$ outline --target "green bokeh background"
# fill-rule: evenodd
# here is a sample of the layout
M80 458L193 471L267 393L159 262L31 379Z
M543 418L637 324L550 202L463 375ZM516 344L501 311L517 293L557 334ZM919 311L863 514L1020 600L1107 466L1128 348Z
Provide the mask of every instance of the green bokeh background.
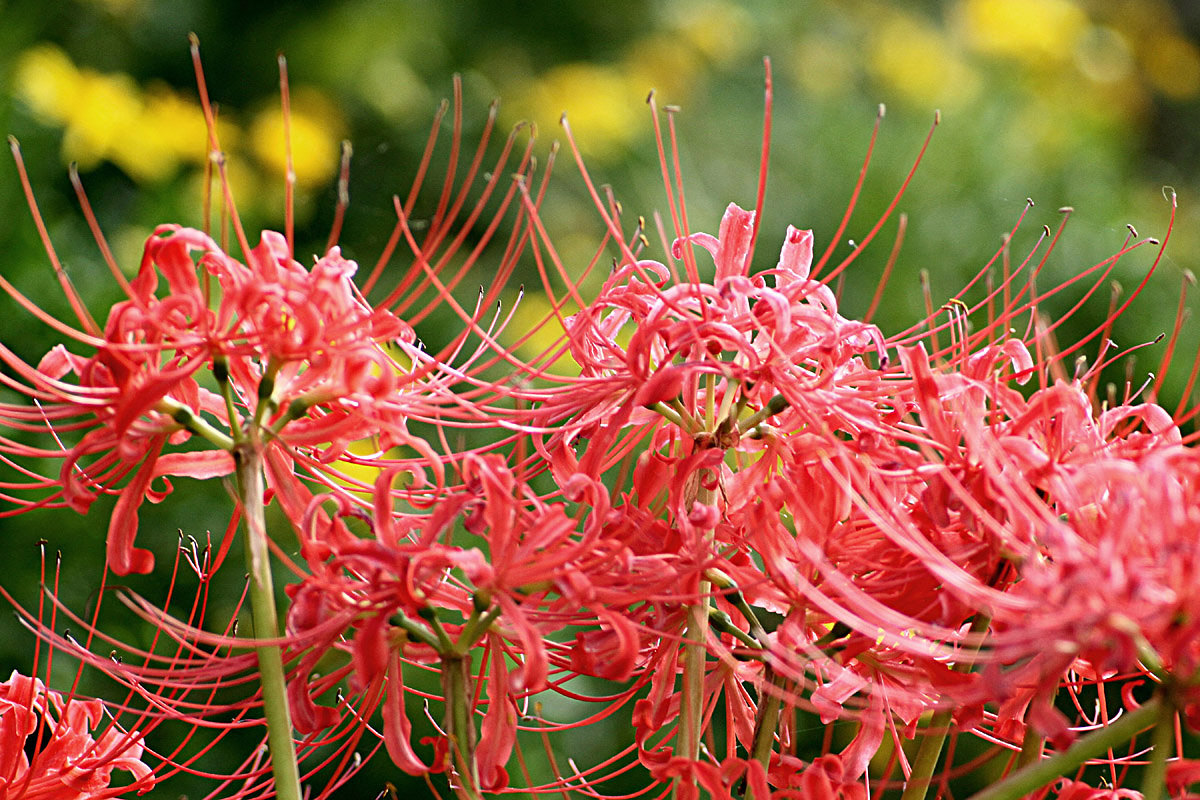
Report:
M299 161L298 253L320 251L333 215L339 139L353 142L352 201L342 243L348 256L373 264L394 222L390 196L407 193L434 110L462 75L467 142L474 142L493 97L501 97L500 136L520 120L535 121L544 160L565 109L596 182L612 185L629 215L668 215L645 97L652 87L660 104L674 104L692 227L714 232L727 202L753 206L762 122L764 55L772 59L775 87L773 151L756 266L770 267L787 223L815 230L819 248L828 244L851 193L881 102L888 108L862 197L845 238L861 239L898 190L935 115L942 117L928 154L899 206L909 219L906 241L877 320L886 333L902 330L923 314L918 271L928 270L935 307L955 293L992 255L1030 197L1037 203L1013 245L1019 257L1066 204L1077 210L1038 284L1048 288L1118 250L1132 224L1141 235L1163 236L1170 213L1163 186L1179 191L1177 230L1157 275L1114 332L1126 347L1170 331L1182 279L1194 266L1200 222L1195 126L1200 117L1200 12L1183 0L950 0L905 3L764 0L760 3L605 0L529 3L512 0L280 3L97 0L77 3L0 2L0 124L20 140L34 188L58 253L98 319L119 296L73 199L65 165L77 160L92 204L126 271L136 270L141 242L159 222L199 225L204 132L195 133L196 97L186 34L199 34L210 93L220 106L240 209L250 231L282 226L281 144L269 136L278 98L277 52L287 54L298 118L311 132ZM95 597L108 506L102 502L84 519L64 511L2 519L3 585L28 604L37 601L37 539L63 554L66 602L81 610ZM14 168L0 171L0 273L47 310L68 313L26 209ZM544 218L567 265L585 264L602 231L570 159L560 158ZM181 507L179 500L146 511L142 535L169 556L179 530L194 536L223 529L229 511L216 490ZM866 310L896 232L895 218L847 274L841 293L847 317ZM12 301L0 299L0 340L33 364L57 340ZM29 669L33 639L13 621L0 624L0 667ZM1177 403L1200 336L1188 325L1161 400ZM370 797L398 776L382 759L341 796ZM1059 340L1085 334L1103 318L1109 292L1104 288ZM1148 247L1123 260L1112 276L1129 290L1154 260ZM1141 351L1130 375L1135 385L1157 367L1162 345ZM1081 295L1074 288L1045 307L1051 318ZM116 636L140 637L137 621L113 619ZM433 340L451 334L433 317L421 335ZM442 149L432 173L445 169Z

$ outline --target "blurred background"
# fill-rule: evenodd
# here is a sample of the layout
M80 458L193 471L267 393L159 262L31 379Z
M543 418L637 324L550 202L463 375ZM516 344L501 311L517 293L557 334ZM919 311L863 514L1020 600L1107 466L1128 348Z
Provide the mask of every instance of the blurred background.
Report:
M1114 330L1124 348L1170 332L1184 275L1195 267L1200 211L1197 153L1200 149L1200 6L1181 0L930 0L909 3L764 0L759 3L608 0L409 2L274 2L110 0L44 3L0 1L0 127L19 139L37 198L58 252L98 319L119 296L73 198L66 165L76 162L103 229L128 275L137 269L142 242L157 223L200 225L206 140L188 50L187 33L199 34L210 94L220 107L221 134L239 207L250 231L283 226L283 164L276 53L286 53L290 68L298 199L298 254L321 251L335 210L340 141L352 141L351 204L341 243L348 256L373 264L394 224L391 196L408 192L437 103L452 92L452 74L463 76L466 141L473 143L493 98L502 97L499 140L518 121L534 121L543 160L565 110L595 181L612 186L629 216L668 214L645 96L653 88L659 104L674 104L692 228L715 232L726 203L754 204L762 123L764 56L772 58L775 82L774 144L756 266L771 267L787 223L814 229L819 249L827 246L850 197L881 102L888 109L858 209L835 252L843 256L869 230L903 182L938 109L942 124L898 209L908 215L908 232L877 321L887 334L905 329L924 313L918 273L927 269L935 308L956 292L991 258L1030 197L1036 204L1014 242L1014 259L1029 251L1043 225L1057 226L1061 205L1076 210L1038 282L1050 288L1118 250L1132 225L1141 236L1164 236L1170 211L1163 187L1179 191L1179 216L1166 256L1146 291ZM94 599L107 505L82 518L70 514L0 519L4 548L15 554L3 570L3 584L27 604L36 601L37 538L64 552L77 609ZM0 273L44 308L66 313L12 167L0 168ZM573 164L561 157L543 213L567 265L586 265L603 231ZM894 217L847 274L841 292L845 316L862 315L870 301L897 231ZM0 299L0 339L34 364L55 339L13 302ZM1179 400L1200 336L1187 325L1160 399L1171 408ZM27 667L33 641L13 623L1 623L0 667ZM1112 276L1128 292L1142 279L1155 254L1146 247L1121 261ZM1106 286L1059 338L1084 335L1103 320L1110 296ZM187 535L225 527L219 503L189 515ZM1158 368L1164 344L1140 351L1129 375L1135 386ZM172 549L180 522L177 510L142 522ZM373 796L395 772L382 764L345 796ZM1051 316L1075 303L1082 287L1047 305ZM443 148L430 171L433 197L446 160Z

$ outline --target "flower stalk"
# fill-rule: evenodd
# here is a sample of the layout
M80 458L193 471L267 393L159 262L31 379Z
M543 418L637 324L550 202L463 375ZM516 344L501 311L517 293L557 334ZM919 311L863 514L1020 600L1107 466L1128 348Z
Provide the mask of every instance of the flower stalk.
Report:
M441 664L441 677L446 706L444 722L451 756L459 782L458 790L461 797L473 800L481 799L479 774L476 756L477 739L472 715L473 699L470 677L471 656L456 652L442 653Z
M242 508L245 522L244 551L250 578L249 592L265 719L268 731L268 743L277 796L282 800L301 800L302 795L294 741L292 735L293 728L286 690L286 681L281 648L276 642L279 636L279 627L265 519L261 450L252 435L233 449L238 498Z
M1153 725L1158 725L1164 717L1174 718L1160 698L1155 697L1135 710L1128 712L1115 721L1080 738L1066 750L1018 770L1002 780L971 796L968 800L1017 800L1072 772L1089 760L1097 757Z
M932 715L915 757L901 800L924 800L932 781L953 720L953 708L943 708L935 711ZM991 624L991 616L981 613L976 615L969 630L968 637L983 637ZM960 662L951 667L957 671L964 672L969 669L969 662ZM979 648L979 644L975 644L970 648L976 652Z

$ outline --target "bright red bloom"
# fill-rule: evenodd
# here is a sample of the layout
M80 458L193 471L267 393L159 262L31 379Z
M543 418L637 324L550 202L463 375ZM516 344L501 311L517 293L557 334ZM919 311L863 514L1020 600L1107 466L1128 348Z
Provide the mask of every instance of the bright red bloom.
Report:
M97 739L93 735L105 722L106 713L101 700L68 697L46 688L39 679L28 677L14 671L8 680L0 684L0 798L16 800L82 800L114 797L127 792L143 793L155 785L156 779L150 767L142 761L143 749L142 736L136 731L127 732L110 722ZM132 774L133 782L122 786L111 786L114 769Z

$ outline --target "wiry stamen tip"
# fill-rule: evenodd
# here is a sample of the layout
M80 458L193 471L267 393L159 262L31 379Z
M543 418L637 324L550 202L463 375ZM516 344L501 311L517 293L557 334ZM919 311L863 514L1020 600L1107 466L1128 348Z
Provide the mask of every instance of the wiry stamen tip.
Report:
M1138 235L1135 227L1131 224L1127 224L1126 226L1130 233L1136 239Z
M20 151L20 147L19 142L14 135L9 134L8 137L9 146L15 157L19 157Z
M879 103L877 107L877 120L885 117L886 113L886 105L883 103Z
M940 109L936 109L934 116L934 126L940 125L941 120L941 113Z
M1073 213L1075 209L1071 206L1063 206L1058 209L1059 214L1069 215Z
M1035 206L1035 203L1033 199L1028 196L1025 201L1027 208L1031 208Z
M656 90L652 88L647 94L645 102L648 104L652 103L655 95Z

